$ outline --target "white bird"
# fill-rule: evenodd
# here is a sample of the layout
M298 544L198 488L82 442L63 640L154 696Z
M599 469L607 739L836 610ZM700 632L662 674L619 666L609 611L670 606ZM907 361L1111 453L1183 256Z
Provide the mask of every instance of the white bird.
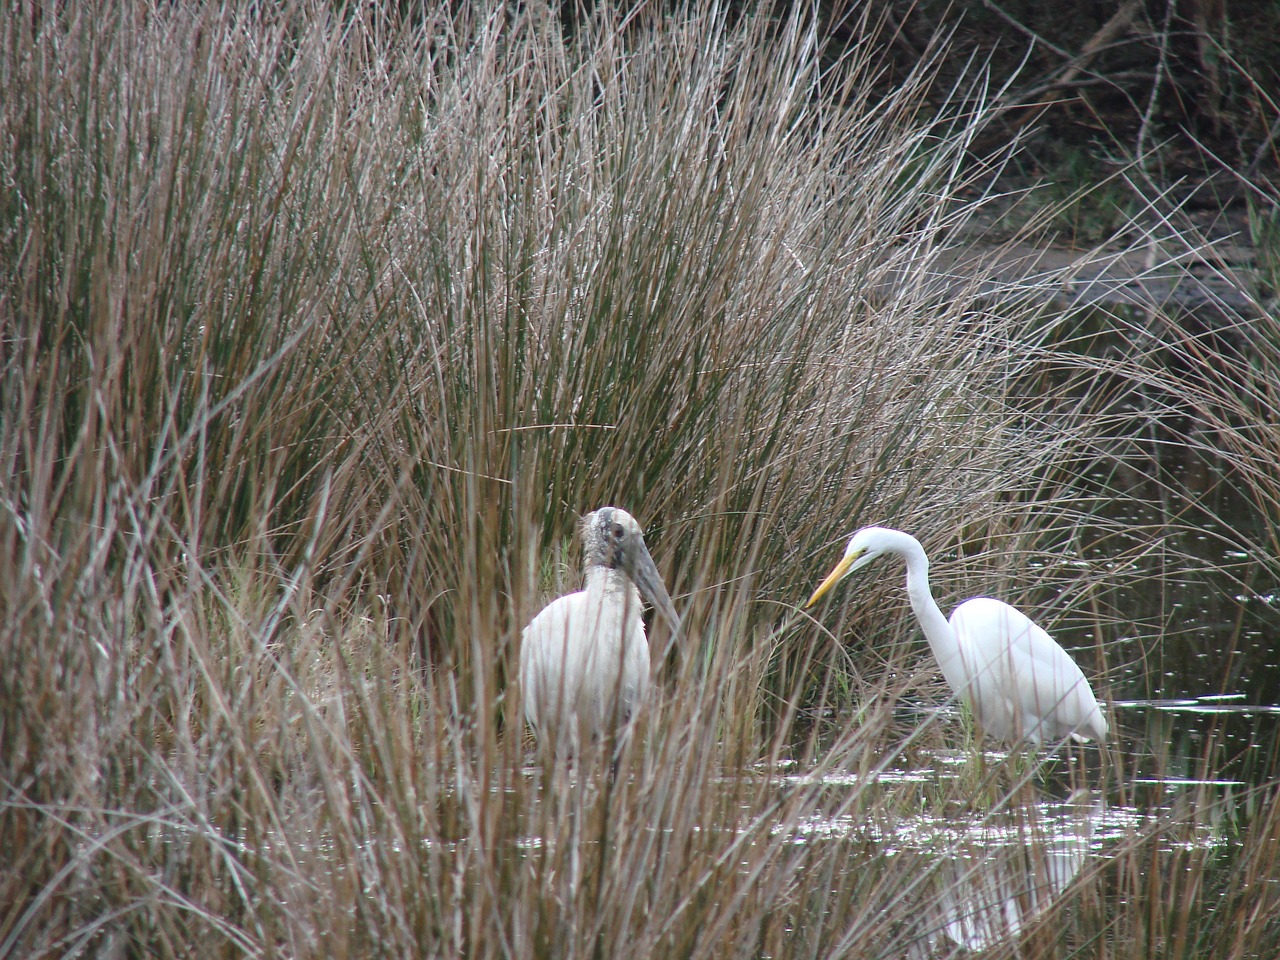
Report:
M585 589L553 600L527 625L522 634L520 679L526 718L543 740L567 746L573 753L583 740L616 732L621 740L642 704L649 684L650 654L642 616L641 595L666 618L678 634L681 624L659 573L645 545L641 528L632 516L618 507L602 507L583 518L580 527L584 551Z
M1071 657L1042 629L1015 608L999 600L983 597L971 599L958 606L947 621L933 598L928 581L928 559L919 541L904 532L881 527L866 527L854 533L840 562L817 588L805 606L811 606L847 575L884 553L897 554L907 562L907 596L951 691L968 705L979 725L990 735L1007 743L1027 739L1037 744L1070 736L1077 740L1104 739L1109 728L1088 681Z

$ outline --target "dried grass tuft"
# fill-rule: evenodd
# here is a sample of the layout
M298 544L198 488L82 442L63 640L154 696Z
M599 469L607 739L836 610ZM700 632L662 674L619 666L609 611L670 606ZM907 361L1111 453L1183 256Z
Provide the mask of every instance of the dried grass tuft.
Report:
M1053 614L1064 628L1104 625L1083 660L1104 689L1119 652L1102 641L1115 574L1079 559L1101 543L1122 560L1143 550L1096 502L1120 494L1120 472L1089 488L1098 462L1160 481L1131 424L1161 429L1227 462L1270 519L1277 507L1275 319L1257 320L1250 350L1230 349L1158 314L1140 320L1046 311L1042 295L1065 278L997 286L947 274L986 195L973 145L999 98L981 79L937 97L931 54L903 86L881 87L871 17L849 21L865 41L836 55L807 13L778 18L706 3L677 12L598 13L569 34L540 7L421 7L410 16L318 3L108 4L31 7L0 21L0 263L0 379L0 742L0 955L295 956L911 956L946 953L946 881L964 837L887 853L882 842L920 814L979 802L974 821L1034 830L1036 777L996 766L920 789L877 776L955 745L947 724L901 721L893 706L928 685L895 582L866 582L814 621L795 609L853 527L872 520L909 527L942 559L938 592L948 598L1000 587L1014 600L1067 590ZM514 668L520 627L548 596L574 583L570 539L577 514L610 501L638 514L692 637L663 667L659 690L616 782L585 757L577 769L529 768ZM1274 922L1239 915L1251 887L1189 854L1184 874L1143 874L1155 827L1124 835L1044 917L1069 918L1067 941L1078 954L1158 940L1174 956L1247 956L1275 938ZM1251 819L1238 877L1273 873L1274 817ZM1088 782L1123 794L1123 769L1092 765ZM1089 322L1106 328L1107 349L1081 342ZM1176 926L1188 914L1232 941ZM1173 826L1193 834L1203 814L1190 809Z

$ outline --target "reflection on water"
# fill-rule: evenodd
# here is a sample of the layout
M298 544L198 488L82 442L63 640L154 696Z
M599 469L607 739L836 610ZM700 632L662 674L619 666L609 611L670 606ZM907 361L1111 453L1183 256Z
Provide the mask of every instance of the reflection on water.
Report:
M1115 745L1126 754L1126 783L1134 789L1132 798L1158 804L1185 786L1254 787L1274 782L1280 773L1280 706L1247 702L1242 694L1209 695L1171 699L1147 698L1113 702L1123 739Z
M966 786L981 767L1009 769L1009 755L940 750L917 755L913 763L858 775L847 773L775 772L776 783L822 796L826 811L775 827L774 834L795 845L842 844L854 857L898 863L919 879L911 910L913 957L950 956L958 946L976 952L1021 936L1056 903L1071 911L1081 889L1096 891L1117 863L1143 863L1153 868L1189 855L1216 859L1242 842L1234 819L1241 798L1251 795L1248 782L1212 774L1213 763L1205 764L1204 775L1125 774L1120 792L1115 781L1102 789L1071 789L1061 764L1042 763L1015 787L1000 787L986 800L977 796L982 786ZM1170 717L1173 703L1158 701L1122 707ZM1121 768L1141 767L1130 754L1121 761ZM1052 937L1064 920L1048 920ZM1193 699L1182 705L1194 709L1207 704ZM954 798L973 795L973 802L957 804Z
M870 841L883 857L914 855L925 861L928 884L921 886L920 908L915 918L917 943L935 948L941 936L970 950L981 950L1020 933L1064 892L1091 856L1105 855L1108 848L1141 828L1144 815L1134 808L1107 808L1098 795L1081 791L1068 802L1037 800L1030 787L1023 787L1021 805L998 812L960 816L928 811L889 822L866 820L852 816L812 817L789 830L792 843L807 843L857 839ZM915 782L892 776L890 783Z
M1101 806L1077 815L1073 812L1051 823L1048 831L1027 830L1025 824L1010 826L985 824L971 834L957 840L954 857L944 862L936 874L939 888L936 904L937 918L930 918L930 925L940 927L952 941L971 950L981 950L1020 933L1036 917L1044 912L1075 877L1090 855L1093 832L1103 813Z
M1119 701L1114 705L1120 708L1137 707L1152 707L1158 710L1185 713L1254 715L1272 713L1280 713L1280 706L1274 705L1213 703L1209 701L1219 698L1205 697L1198 700L1149 701ZM1231 699L1235 699L1235 695L1228 695Z

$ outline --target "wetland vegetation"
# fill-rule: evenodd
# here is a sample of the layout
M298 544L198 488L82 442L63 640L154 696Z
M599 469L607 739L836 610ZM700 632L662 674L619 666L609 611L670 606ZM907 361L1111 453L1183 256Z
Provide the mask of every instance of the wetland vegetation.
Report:
M584 17L569 35L539 5L431 5L410 16L323 3L106 3L30 6L0 20L0 327L0 956L947 957L1263 957L1280 941L1280 673L1275 648L1280 487L1280 319L1244 285L1250 310L1195 317L1177 303L1111 308L1071 295L1074 267L993 282L983 258L1042 238L1058 212L1032 192L1017 228L991 250L973 239L1020 144L988 138L1004 92L977 63L940 88L941 37L889 85L871 8L852 7L838 54L805 12L771 17L707 4ZM536 762L516 683L520 629L549 597L576 586L573 529L578 515L610 502L637 515L688 636L658 667L651 699L615 779L590 755L571 768ZM1110 743L1029 755L988 754L948 698L893 572L857 576L815 618L799 609L855 527L875 522L910 530L929 549L939 603L989 592L1033 612L1085 669L1113 723ZM1123 243L1155 268L1224 272L1193 222L1163 208L1130 224Z

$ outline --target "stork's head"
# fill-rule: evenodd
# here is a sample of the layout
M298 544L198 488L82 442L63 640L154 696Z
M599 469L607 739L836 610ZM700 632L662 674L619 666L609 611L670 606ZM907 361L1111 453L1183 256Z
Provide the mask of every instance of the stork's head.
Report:
M645 544L642 530L636 520L627 512L620 508L605 506L585 516L580 523L584 549L584 565L589 566L603 566L620 571L630 578L646 601L665 617L677 633L680 628L680 620L654 562Z

